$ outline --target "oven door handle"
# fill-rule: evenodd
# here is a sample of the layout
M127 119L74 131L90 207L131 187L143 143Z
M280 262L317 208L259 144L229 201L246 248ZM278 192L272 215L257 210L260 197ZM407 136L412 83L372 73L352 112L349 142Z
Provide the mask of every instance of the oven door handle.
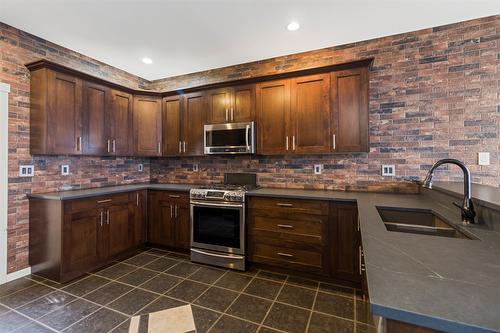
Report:
M230 255L216 254L211 252L207 252L196 249L191 248L191 251L194 252L204 255L207 255L216 257L227 258L240 259L244 259L244 256L229 254Z
M193 206L204 207L211 207L230 208L243 208L243 205L241 204L223 203L224 204L213 203L203 202L195 201L197 202L191 201L191 205Z

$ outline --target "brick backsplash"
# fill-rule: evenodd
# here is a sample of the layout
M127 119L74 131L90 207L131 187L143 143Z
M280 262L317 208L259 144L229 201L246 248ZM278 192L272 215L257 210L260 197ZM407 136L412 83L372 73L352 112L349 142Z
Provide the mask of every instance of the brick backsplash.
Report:
M7 25L0 22L0 81L12 85L9 100L9 173L8 272L28 267L28 203L25 193L53 191L66 183L84 188L138 182L208 183L222 180L224 172L256 172L260 185L273 187L412 192L417 188L408 181L422 178L432 163L438 159L448 157L463 160L470 166L474 183L500 186L500 140L498 135L500 122L500 14L464 22L296 54L158 80L150 82ZM172 158L156 158L152 159L43 156L32 157L29 153L29 72L23 64L44 58L129 87L163 91L340 63L367 57L375 58L370 74L370 152L362 154L283 156ZM17 178L20 163L34 163L36 172L34 178ZM380 164L395 164L397 177L380 177ZM491 166L477 166L477 154L481 151L491 152ZM443 168L437 178L443 180L460 180L459 173ZM60 176L60 164L70 164L72 175L65 177ZM313 175L313 164L324 164L322 175ZM137 163L145 163L145 172L137 172ZM193 163L199 163L200 172L191 172Z

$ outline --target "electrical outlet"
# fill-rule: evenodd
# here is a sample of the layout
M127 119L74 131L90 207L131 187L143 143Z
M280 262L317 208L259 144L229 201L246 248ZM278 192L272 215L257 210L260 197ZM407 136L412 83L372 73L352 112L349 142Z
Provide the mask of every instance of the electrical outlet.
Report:
M395 176L395 165L382 165L382 176Z
M144 166L142 163L138 165L138 170L139 172L143 172L144 170Z
M323 165L321 164L315 164L314 167L314 174L317 174L318 175L322 173Z
M70 170L69 165L61 165L61 175L66 176L70 174Z
M490 153L488 152L479 152L478 155L478 165L484 165L482 166L490 165Z
M33 177L34 175L34 165L20 165L19 168L19 177Z
M193 166L193 172L198 172L199 170L199 165L198 163L194 163Z

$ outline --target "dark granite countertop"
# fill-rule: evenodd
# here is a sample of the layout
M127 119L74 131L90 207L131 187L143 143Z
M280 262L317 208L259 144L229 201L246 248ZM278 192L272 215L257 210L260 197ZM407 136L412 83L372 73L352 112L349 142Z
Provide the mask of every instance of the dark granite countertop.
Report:
M476 184L472 184L471 187L472 191L471 195L474 201L478 202L487 207L495 209L500 211L500 188L486 185ZM463 183L459 182L433 182L433 189L458 197L462 197L464 190Z
M358 206L370 298L373 313L380 316L449 332L500 332L500 244L500 233L490 230L485 226L464 227L467 231L475 236L477 240L448 238L387 231L377 211L376 206L429 209L434 211L446 219L459 224L460 220L460 213L458 209L442 205L424 194L387 194L352 192L261 188L248 192L248 196L314 199L342 201L357 201ZM29 195L29 197L59 200L67 200L144 189L152 189L178 191L186 191L198 185L172 184L137 184L93 189ZM446 187L441 183L436 183L436 187ZM448 190L455 194L454 185Z

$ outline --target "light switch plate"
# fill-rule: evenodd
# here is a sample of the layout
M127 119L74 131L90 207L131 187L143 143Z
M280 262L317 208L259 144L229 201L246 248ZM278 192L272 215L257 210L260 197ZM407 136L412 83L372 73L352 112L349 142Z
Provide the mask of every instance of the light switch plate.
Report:
M323 165L321 164L315 164L314 167L314 174L320 174L322 173Z
M33 177L34 175L34 165L20 165L19 168L19 177Z
M144 170L144 166L142 163L138 165L138 170L139 172L143 172Z
M479 152L478 155L478 165L490 165L490 153L488 152Z
M69 165L61 165L61 175L66 176L70 174L70 169Z
M395 165L382 165L382 176L395 176Z

